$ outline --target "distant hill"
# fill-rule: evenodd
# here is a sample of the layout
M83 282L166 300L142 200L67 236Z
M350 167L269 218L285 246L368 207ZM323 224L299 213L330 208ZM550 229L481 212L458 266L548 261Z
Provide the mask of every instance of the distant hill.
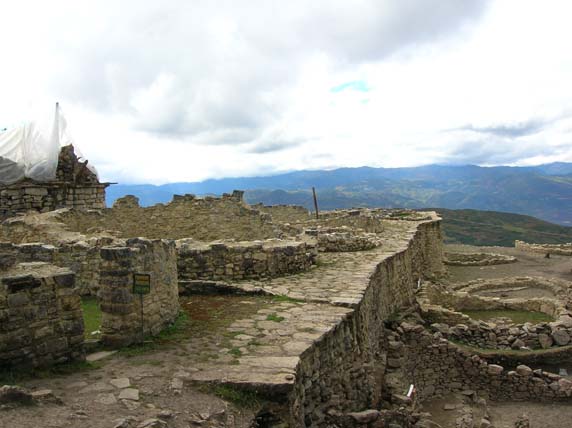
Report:
M533 217L508 213L489 211L435 209L443 219L444 243L455 243L482 246L504 246L513 247L515 240L522 240L528 242L554 244L572 242L572 227L562 226L543 221Z
M401 207L410 208L441 207L447 209L470 209L508 212L534 216L553 223L572 225L572 163L553 163L531 167L481 167L472 165L458 166L431 165L412 168L343 168L330 171L301 171L265 177L229 178L192 183L173 183L160 186L146 185L115 185L108 188L107 201L109 206L117 198L127 194L139 196L142 204L147 205L170 200L173 194L193 193L198 194L219 194L237 189L246 190L246 200L251 203L261 202L266 204L287 203L303 205L312 209L311 186L317 187L320 208L325 209L357 207Z

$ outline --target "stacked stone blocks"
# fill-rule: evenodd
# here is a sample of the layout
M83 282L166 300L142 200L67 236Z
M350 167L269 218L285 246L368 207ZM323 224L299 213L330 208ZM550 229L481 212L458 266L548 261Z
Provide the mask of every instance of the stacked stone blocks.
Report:
M74 276L73 272L39 262L35 263L15 265L3 274L0 283L0 368L27 367L42 367L71 360L83 358L84 328L80 297L74 287Z

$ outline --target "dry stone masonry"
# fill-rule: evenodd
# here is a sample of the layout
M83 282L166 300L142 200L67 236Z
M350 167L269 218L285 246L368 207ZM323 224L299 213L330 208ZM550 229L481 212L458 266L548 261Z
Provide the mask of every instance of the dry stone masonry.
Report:
M7 218L30 211L46 212L65 207L71 207L81 209L100 209L105 208L105 190L109 183L100 183L95 175L87 167L87 162L80 162L74 152L73 146L66 146L61 149L55 181L49 182L36 182L27 179L10 185L0 185L0 219Z
M84 327L79 295L74 287L74 274L69 270L52 266L42 262L12 264L15 260L0 247L0 258L2 265L0 272L0 368L43 367L57 363L83 358Z
M191 240L178 240L177 245L177 263L180 280L199 280L232 281L247 279L257 279L277 277L299 273L308 270L315 262L317 252L316 245L310 242L275 240L271 240L248 242L226 242L202 243Z
M179 310L178 290L175 245L173 241L134 238L126 241L125 246L104 247L100 250L101 256L100 281L101 285L100 296L101 309L103 314L101 330L103 343L113 347L124 346L141 341L145 335L155 335L176 320ZM134 274L150 275L150 293L142 295L134 294Z
M515 243L515 248L524 251L545 254L554 254L568 256L572 256L572 243L558 244L541 244L527 243L522 241L516 240Z

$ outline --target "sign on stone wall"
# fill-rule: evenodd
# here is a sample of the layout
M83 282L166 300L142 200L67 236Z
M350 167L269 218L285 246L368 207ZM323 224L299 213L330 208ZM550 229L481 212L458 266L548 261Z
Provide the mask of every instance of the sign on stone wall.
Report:
M142 295L150 293L151 289L151 274L133 273L133 293Z

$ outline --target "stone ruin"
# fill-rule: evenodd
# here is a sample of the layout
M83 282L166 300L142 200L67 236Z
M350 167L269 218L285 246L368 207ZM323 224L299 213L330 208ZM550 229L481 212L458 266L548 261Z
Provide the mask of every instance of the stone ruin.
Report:
M100 183L96 175L88 167L88 161L80 161L74 151L74 147L71 145L62 147L59 156L55 181L39 182L29 179L25 179L9 185L0 185L0 219L4 219L31 211L46 212L65 207L84 209L101 209L105 207L105 190L111 183Z
M569 402L572 396L572 382L568 378L507 360L481 356L462 345L499 350L506 348L554 349L566 352L572 329L567 282L519 278L507 283L477 282L451 287L441 281L446 273L439 216L434 213L378 209L339 210L321 213L318 220L302 207L245 205L240 190L220 197L175 196L170 203L141 208L133 195L117 200L112 208L77 206L7 218L1 225L0 268L0 367L40 367L85 357L85 348L80 296L95 296L102 311L101 340L106 346L118 349L159 333L177 319L181 296L215 293L268 295L282 297L271 308L252 313L252 319L237 319L228 328L237 357L230 362L187 359L195 371L178 374L173 383L224 384L262 394L272 402L259 412L259 426L328 427L380 426L431 427L430 416L419 411L418 405L449 393L464 394L472 400L537 400ZM549 313L555 321L538 325L493 326L469 319L460 309L495 308L533 310ZM535 299L507 299L494 293L498 290L514 290L531 283L549 295ZM150 275L151 291L142 297L133 294L134 274ZM478 262L495 260L499 257L489 255L464 259ZM486 412L473 422L487 427ZM412 384L416 393L407 394Z
M572 256L572 243L558 244L543 244L527 243L523 241L517 240L515 242L515 248L524 251L536 253L547 254L552 254L568 256Z

